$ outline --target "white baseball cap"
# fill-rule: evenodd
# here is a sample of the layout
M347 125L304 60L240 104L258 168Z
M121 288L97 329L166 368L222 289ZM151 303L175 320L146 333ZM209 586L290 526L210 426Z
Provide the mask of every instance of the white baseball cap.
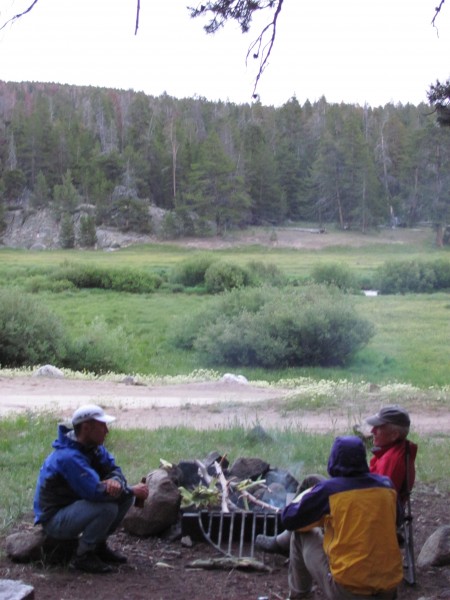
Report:
M90 420L94 420L108 424L116 420L115 417L106 414L103 409L99 406L94 404L87 404L89 405L84 405L77 409L73 414L72 418L72 422L73 426L77 425Z

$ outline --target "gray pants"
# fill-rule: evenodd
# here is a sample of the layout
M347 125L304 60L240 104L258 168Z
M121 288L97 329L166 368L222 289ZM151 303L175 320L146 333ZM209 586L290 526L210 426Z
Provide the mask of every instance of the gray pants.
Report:
M366 600L370 599L393 600L396 596L396 591L391 591L371 596L354 594L348 591L333 580L329 571L328 559L323 548L323 536L321 530L317 528L304 533L293 532L291 536L290 555L288 578L291 599L304 597L312 588L313 581L318 585L328 600Z

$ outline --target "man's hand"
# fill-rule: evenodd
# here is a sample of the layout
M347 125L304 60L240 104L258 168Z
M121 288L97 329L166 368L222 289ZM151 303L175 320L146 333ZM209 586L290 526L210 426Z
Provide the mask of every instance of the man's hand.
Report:
M118 497L122 492L122 486L120 482L115 479L108 479L103 481L104 486L105 484L106 492L107 494L113 497Z
M149 493L149 491L148 487L146 483L140 483L131 487L131 489L133 493L137 499L144 500L148 497Z

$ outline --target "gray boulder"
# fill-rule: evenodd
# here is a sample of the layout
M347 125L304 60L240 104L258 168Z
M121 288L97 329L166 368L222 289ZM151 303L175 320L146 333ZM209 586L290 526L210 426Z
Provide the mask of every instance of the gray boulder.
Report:
M37 370L33 372L33 377L39 377L60 378L64 378L64 372L59 369L49 364L37 368Z
M30 586L19 580L4 579L0 579L0 598L3 600L31 600L35 598L34 592L34 588Z
M450 564L450 526L441 526L428 538L423 546L417 559L417 565L420 567L441 566Z
M181 495L177 486L168 474L164 469L158 469L148 474L146 479L149 490L149 495L142 508L132 506L123 520L123 527L128 533L139 536L145 536L158 535L177 522L179 516L179 512L181 501Z

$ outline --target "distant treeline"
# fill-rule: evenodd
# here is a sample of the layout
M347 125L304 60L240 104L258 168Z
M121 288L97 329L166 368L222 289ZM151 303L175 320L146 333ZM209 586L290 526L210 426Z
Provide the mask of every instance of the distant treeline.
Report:
M0 83L0 215L20 202L32 209L51 208L59 219L66 219L83 203L95 223L144 232L151 231L150 204L167 210L162 230L170 237L221 232L229 228L303 220L324 224L332 221L342 227L364 229L381 224L409 225L428 220L444 231L450 212L450 131L439 128L428 104L375 107L328 103L325 98L301 106L295 97L279 108L264 106L259 103L238 105L230 102L212 102L200 97L176 99L167 95L155 97L131 91L39 83Z

